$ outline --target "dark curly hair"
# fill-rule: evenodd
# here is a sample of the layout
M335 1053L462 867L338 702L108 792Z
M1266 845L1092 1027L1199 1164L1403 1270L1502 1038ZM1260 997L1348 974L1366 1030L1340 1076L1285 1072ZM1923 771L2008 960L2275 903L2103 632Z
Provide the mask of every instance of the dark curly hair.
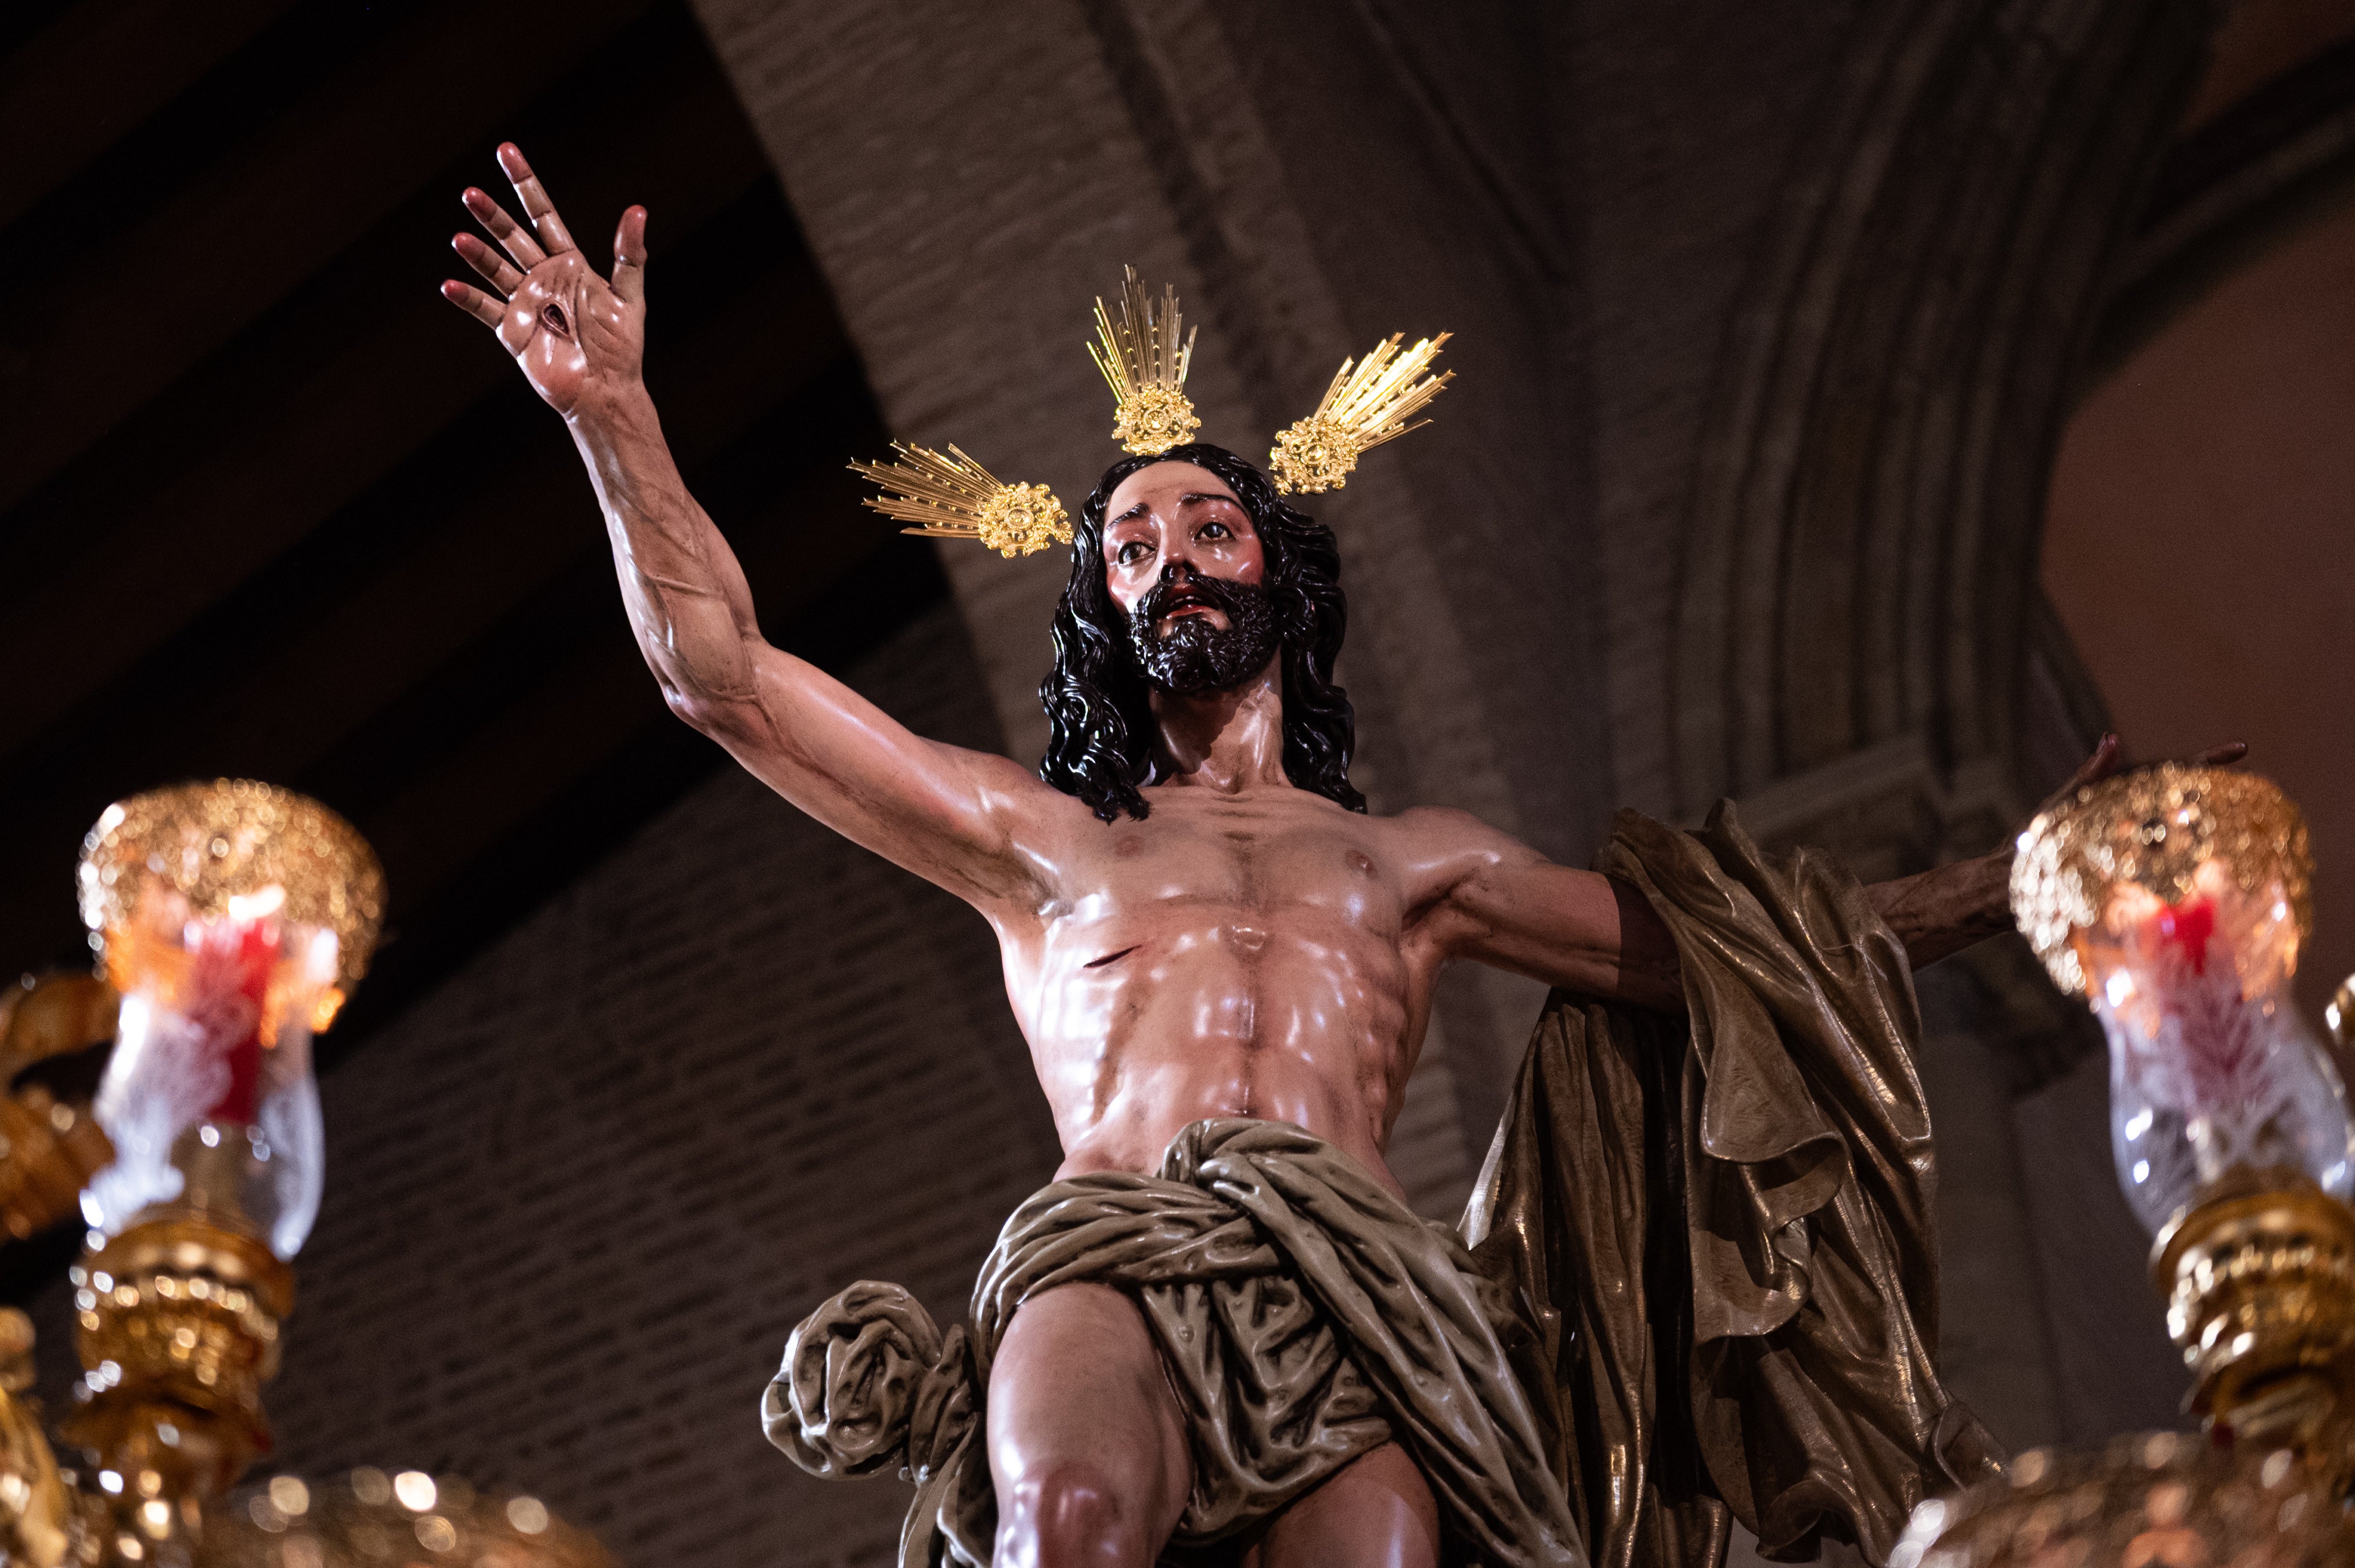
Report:
M1347 779L1354 745L1354 710L1332 675L1346 630L1346 599L1339 585L1339 557L1333 532L1284 503L1262 470L1223 448L1196 442L1122 461L1103 473L1073 529L1071 573L1053 620L1054 665L1039 689L1050 723L1050 745L1038 772L1046 782L1085 801L1104 822L1149 814L1139 787L1156 781L1156 727L1147 683L1135 657L1126 617L1110 597L1102 549L1105 514L1114 490L1129 475L1157 461L1184 461L1214 474L1232 490L1252 519L1266 558L1264 579L1282 639L1283 766L1288 780L1353 810L1365 811L1365 800Z

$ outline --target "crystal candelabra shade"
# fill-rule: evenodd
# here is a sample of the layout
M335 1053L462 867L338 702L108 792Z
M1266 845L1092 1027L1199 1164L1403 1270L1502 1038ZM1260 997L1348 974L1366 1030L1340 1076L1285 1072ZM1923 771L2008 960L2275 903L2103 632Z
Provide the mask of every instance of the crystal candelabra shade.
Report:
M2288 987L2310 924L2307 833L2296 809L2268 781L2251 775L2170 765L2098 781L2039 816L2021 837L2011 882L2015 912L2056 981L2087 998L2110 1043L2113 1148L2121 1186L2141 1221L2156 1234L2205 1196L2304 1177L2341 1201L2355 1193L2355 1137L2338 1072L2293 1005Z
M282 1261L299 1250L316 1215L324 1178L322 1126L310 1037L328 1024L367 963L382 914L383 881L371 851L348 824L314 801L262 783L224 780L153 791L110 807L87 838L78 873L82 913L122 1000L116 1045L92 1108L116 1155L83 1191L84 1217L108 1237L146 1222L188 1218L258 1238Z

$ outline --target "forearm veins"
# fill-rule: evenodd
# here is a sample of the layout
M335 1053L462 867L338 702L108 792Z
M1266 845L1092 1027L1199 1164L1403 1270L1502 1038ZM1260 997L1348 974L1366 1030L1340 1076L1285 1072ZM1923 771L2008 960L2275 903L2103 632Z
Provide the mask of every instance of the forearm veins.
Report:
M604 513L624 604L642 652L674 710L700 725L758 707L751 652L759 632L749 589L736 559L713 523L689 494L663 437L651 399L641 388L569 422Z

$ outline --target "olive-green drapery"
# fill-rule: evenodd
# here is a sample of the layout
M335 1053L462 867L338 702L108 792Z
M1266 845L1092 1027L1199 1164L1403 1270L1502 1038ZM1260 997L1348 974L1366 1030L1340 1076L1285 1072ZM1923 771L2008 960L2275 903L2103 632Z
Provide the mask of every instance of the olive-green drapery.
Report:
M1626 811L1595 865L1640 889L1676 939L1689 1016L1679 1019L1554 994L1534 1035L1464 1227L1484 1268L1518 1287L1543 1342L1551 1440L1590 1552L1601 1568L1713 1568L1723 1557L1730 1513L1756 1533L1767 1555L1811 1557L1819 1537L1851 1541L1880 1563L1921 1498L1992 1472L1998 1452L1983 1427L1944 1392L1935 1372L1937 1271L1931 1122L1913 1060L1920 1025L1905 955L1844 868L1820 853L1764 855L1722 804L1698 834L1680 833Z

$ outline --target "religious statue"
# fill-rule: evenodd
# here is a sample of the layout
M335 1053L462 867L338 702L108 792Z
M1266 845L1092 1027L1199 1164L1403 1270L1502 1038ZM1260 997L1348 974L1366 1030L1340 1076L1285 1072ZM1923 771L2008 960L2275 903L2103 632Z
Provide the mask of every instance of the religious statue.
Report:
M496 242L453 241L489 290L449 281L444 295L488 325L572 431L607 520L625 609L668 705L805 812L973 905L988 921L1066 1159L1007 1223L975 1290L972 1325L943 1331L898 1287L856 1284L802 1323L764 1408L772 1438L821 1473L903 1472L917 1484L900 1568L1246 1559L1263 1568L1336 1563L1709 1568L1739 1520L1778 1556L1845 1539L1879 1562L1921 1498L1993 1467L1993 1445L1936 1379L1932 1143L1917 1074L1911 969L2008 927L2006 853L1865 888L1821 854L1764 855L1723 805L1698 834L1625 815L1593 871L1561 866L1457 810L1373 815L1349 780L1353 713L1333 673L1347 622L1337 539L1285 497L1328 487L1440 389L1432 343L1379 347L1279 441L1270 473L1193 436L1175 297L1129 289L1097 322L1126 446L1071 523L1043 486L1002 484L965 455L903 449L878 507L928 532L979 537L1009 554L1068 537L1072 556L1043 692L1053 738L1040 769L917 737L826 673L767 644L729 545L681 482L643 382L646 212L623 215L610 281L596 274L514 145L498 151L530 226L472 188L464 202ZM1445 963L1495 964L1555 986L1464 1226L1418 1219L1384 1158Z

